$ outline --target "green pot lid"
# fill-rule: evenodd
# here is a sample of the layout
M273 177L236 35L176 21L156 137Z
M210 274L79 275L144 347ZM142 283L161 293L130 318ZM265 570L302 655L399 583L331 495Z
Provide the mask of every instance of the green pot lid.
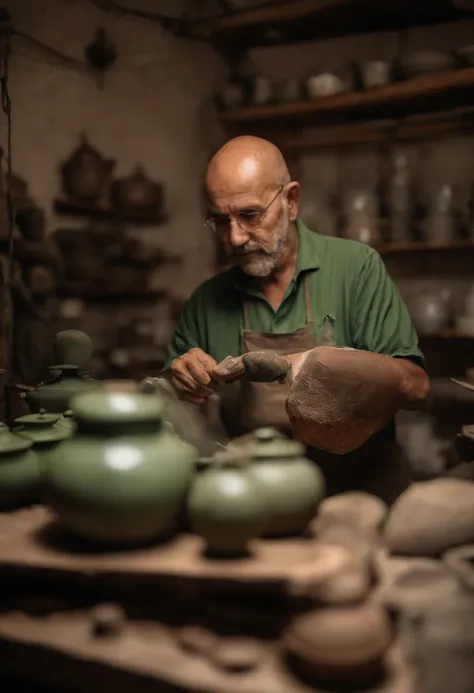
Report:
M275 429L269 427L257 429L254 433L254 442L251 446L251 455L253 459L284 458L293 458L305 455L305 446L299 442L285 437Z
M58 378L52 382L41 385L33 391L46 392L64 391L73 392L94 389L100 387L100 381L94 379L79 372L78 368L74 366L54 366L49 370L59 370L60 374Z
M25 451L32 447L33 442L29 440L11 432L6 424L0 422L0 455L5 454Z
M100 390L96 390L88 393L79 394L73 398L71 403L77 423L82 421L91 423L116 424L148 423L161 421L164 410L164 406L160 399L154 395L138 393L105 392Z
M248 465L249 461L249 457L244 449L232 448L228 448L215 452L214 454L205 466L209 468L228 468L241 469Z
M17 425L39 428L51 426L57 422L60 418L60 413L46 413L44 409L40 409L39 413L30 414L19 417L13 422Z

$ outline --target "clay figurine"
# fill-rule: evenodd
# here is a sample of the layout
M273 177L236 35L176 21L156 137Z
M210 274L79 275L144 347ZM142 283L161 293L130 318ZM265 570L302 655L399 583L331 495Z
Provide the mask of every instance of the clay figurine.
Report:
M51 452L45 480L45 498L64 524L80 536L101 542L118 543L143 543L168 534L174 529L183 508L197 455L195 449L168 432L163 425L163 404L157 397L136 393L112 393L97 391L77 395L72 401L77 427L75 436L65 441L60 449Z
M4 423L0 423L0 510L10 510L27 505L34 501L39 485L41 476L39 460L35 452L31 449L33 444L30 440L12 433Z
M208 555L231 556L242 556L248 553L250 540L261 536L267 524L268 514L265 495L262 491L258 482L249 471L249 460L235 451L227 450L215 454L210 465L196 476L188 500L188 514L191 527L194 532L204 538Z

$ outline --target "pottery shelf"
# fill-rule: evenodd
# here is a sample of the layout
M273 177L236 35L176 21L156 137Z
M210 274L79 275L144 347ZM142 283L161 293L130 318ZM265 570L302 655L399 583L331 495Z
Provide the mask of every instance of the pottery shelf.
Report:
M474 340L474 334L470 334L464 333L459 332L454 329L447 329L434 333L418 333L420 340Z
M330 150L367 145L389 146L395 142L413 142L435 138L445 137L455 134L472 134L474 130L474 110L469 108L452 111L406 118L399 120L381 120L358 124L350 124L331 127L322 127L311 133L303 134L299 136L283 134L281 136L275 135L273 139L287 156L313 151Z
M382 4L365 0L287 0L242 11L233 12L196 21L193 26L193 34L211 39L214 45L224 53L251 48L255 46L269 46L297 42L389 30L394 31L410 27L464 19L473 15L453 7L451 0L432 0L416 3L409 0L385 0Z
M400 243L387 243L376 247L376 250L382 255L386 255L402 253L433 252L438 252L461 250L474 250L474 241L466 240L459 240L448 243L440 243L418 242L417 241Z
M170 295L164 290L153 289L147 290L141 288L137 289L132 287L125 289L115 290L101 286L88 286L78 282L71 282L61 283L57 289L57 295L63 298L78 298L92 301L101 302L116 301L120 300L155 301L167 298Z
M328 122L363 120L378 118L393 118L442 110L447 107L465 107L474 103L474 68L461 69L425 75L365 91L357 91L311 100L299 101L294 103L258 106L248 106L222 112L221 118L226 127L253 131L284 126L292 130L300 126L321 125Z
M102 220L106 220L148 226L155 226L164 224L169 219L168 215L164 214L149 215L143 214L124 214L104 204L100 205L91 205L81 204L62 199L57 199L54 203L54 208L56 212L63 215L87 217Z

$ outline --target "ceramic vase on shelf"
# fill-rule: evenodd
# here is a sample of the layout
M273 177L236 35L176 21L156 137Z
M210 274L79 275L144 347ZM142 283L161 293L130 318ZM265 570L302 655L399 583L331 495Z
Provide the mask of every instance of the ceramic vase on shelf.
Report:
M453 188L449 185L441 185L432 196L429 206L428 213L421 225L422 233L424 239L427 243L440 244L448 244L456 240L458 233L458 221L455 208L454 193Z
M431 334L436 333L448 327L450 319L450 308L449 303L450 297L450 293L449 289L438 290L430 287L424 287L409 303L410 312L415 328L419 334Z
M347 238L361 242L365 244L373 246L378 245L381 241L381 237L379 227L379 214L377 198L370 190L362 190L351 190L344 196L343 203L343 214L344 220L341 235Z

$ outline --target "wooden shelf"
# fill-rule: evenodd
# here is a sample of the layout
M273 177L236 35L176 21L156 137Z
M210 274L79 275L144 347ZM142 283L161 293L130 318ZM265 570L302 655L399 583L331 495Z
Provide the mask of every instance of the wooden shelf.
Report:
M154 226L163 224L167 221L168 216L164 214L151 215L143 214L124 214L109 207L104 205L88 205L75 203L65 199L57 199L54 203L54 210L60 214L74 216L84 216L97 219L108 220L120 222Z
M322 124L326 121L384 118L392 119L417 113L427 113L444 109L448 103L450 108L474 105L474 67L456 70L426 75L365 91L358 91L293 103L262 106L249 106L223 112L221 116L224 125L242 128L275 127L285 125L293 128L298 126Z
M388 243L376 247L376 250L382 255L386 255L398 253L427 252L447 251L464 249L465 250L474 250L474 241L466 240L459 240L448 243L437 243L417 242L395 243Z
M341 125L333 127L321 127L314 132L296 136L283 134L272 138L286 155L297 154L317 150L324 150L367 145L389 145L395 142L408 142L448 136L453 134L468 133L474 133L474 109L460 109L456 111L444 112L399 120L385 120L371 121L367 123Z
M283 2L273 2L254 8L196 21L193 26L193 33L211 39L216 47L224 53L238 52L254 46L267 46L362 33L369 33L387 30L395 31L409 27L457 20L472 17L469 12L454 8L451 0L385 0L381 3L370 0L287 0Z
M108 302L132 300L154 301L162 299L168 295L166 291L162 290L147 290L130 288L126 290L122 289L115 291L98 286L89 286L85 285L80 282L64 282L57 287L57 295L63 298L77 298L99 302Z
M420 340L474 340L474 334L465 334L457 332L455 329L447 329L436 333L427 334L417 333Z

